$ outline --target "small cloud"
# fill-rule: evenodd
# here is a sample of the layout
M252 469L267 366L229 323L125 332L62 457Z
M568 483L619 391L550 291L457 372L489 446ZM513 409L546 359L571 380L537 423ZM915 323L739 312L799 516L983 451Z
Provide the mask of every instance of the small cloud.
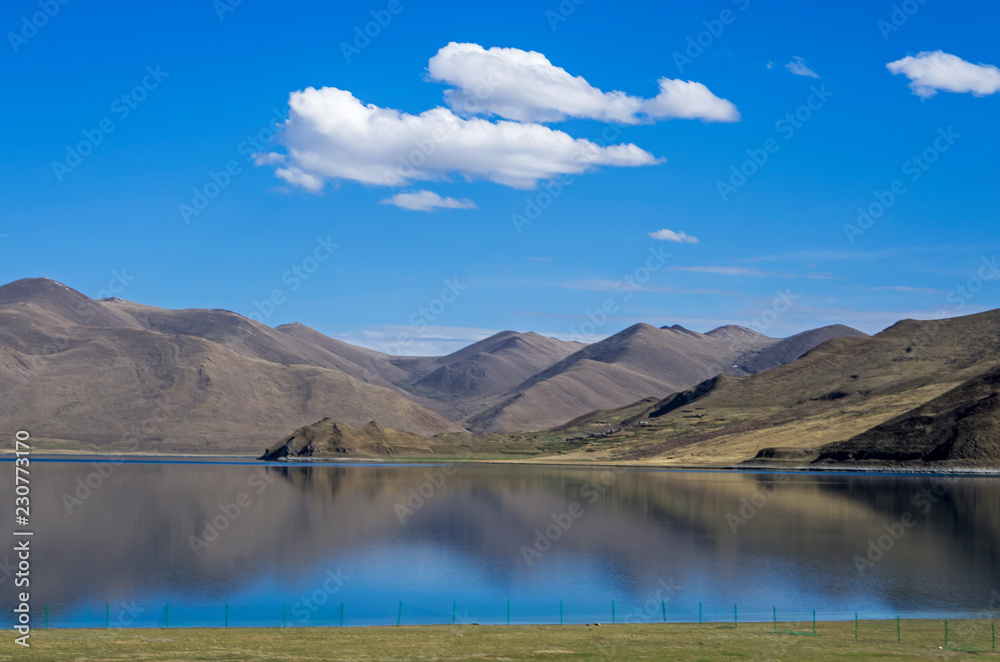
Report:
M943 290L932 288L923 288L908 286L879 286L867 288L872 291L889 291L919 294L946 294Z
M614 281L606 279L589 279L563 282L559 284L559 288L566 289L599 292L620 292L624 283L620 281ZM634 285L634 289L644 292L669 294L734 295L738 292L726 290L703 288L682 288L669 285Z
M821 77L806 65L801 57L795 56L792 62L787 63L785 66L787 70L796 75L817 78Z
M398 193L389 198L382 200L381 204L392 204L402 209L428 212L437 209L473 209L477 208L474 202L466 198L461 200L449 197L443 197L433 192L424 190L414 192Z
M674 266L669 269L673 271L682 271L694 273L705 273L737 276L760 277L766 277L774 275L774 274L750 268L734 266Z
M768 61L767 65L766 63L766 67L769 71L770 70L773 68L773 61Z
M688 235L684 232L677 232L667 229L662 229L654 232L648 233L650 237L657 240L664 241L668 241L680 243L699 243L699 239L696 237Z
M915 95L925 98L933 97L939 90L960 93L971 93L975 96L990 95L1000 90L1000 70L996 66L985 64L973 64L951 54L940 51L923 52L886 64L887 69L894 74L903 74L911 80L909 86Z

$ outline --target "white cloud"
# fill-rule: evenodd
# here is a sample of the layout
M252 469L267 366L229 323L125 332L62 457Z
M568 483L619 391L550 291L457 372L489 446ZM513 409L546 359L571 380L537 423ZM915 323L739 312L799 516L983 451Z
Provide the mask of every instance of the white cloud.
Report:
M621 292L623 282L606 279L588 279L584 280L568 281L558 284L559 288L564 289L601 292ZM677 294L701 294L724 295L734 295L738 293L732 291L704 288L682 288L669 285L649 285L643 284L634 286L638 290L643 292Z
M662 229L654 232L648 233L653 239L682 243L699 243L699 239L696 237L688 235L684 232L677 232L667 229Z
M468 327L426 326L419 329L404 325L375 325L334 334L336 338L348 343L393 355L404 356L441 356L449 354L496 334L499 330ZM403 342L399 338L407 338Z
M924 294L932 294L936 295L941 294L946 294L946 292L942 290L933 288L923 288L908 286L878 286L865 288L874 291L891 291L907 293Z
M702 83L674 79L660 78L660 92L656 97L643 101L642 113L654 119L701 119L706 121L735 122L741 118L736 106L727 100L718 98Z
M820 78L820 76L807 66L806 66L802 57L795 56L792 61L786 64L785 66L787 70L796 75L816 78Z
M562 174L578 174L600 166L646 166L660 162L651 154L632 144L602 146L541 125L460 117L448 109L438 107L416 115L362 103L349 92L332 87L310 88L290 94L290 113L281 136L287 155L268 155L265 160L284 162L275 172L281 179L312 191L320 190L325 179L350 180L373 185L404 186L413 182L443 180L454 172L469 180L482 179L524 190Z
M478 44L451 42L428 61L429 79L455 86L444 93L450 106L463 114L491 114L519 121L536 122L554 122L570 117L634 124L644 121L678 118L725 122L738 121L739 113L732 103L716 96L701 83L663 78L659 79L660 93L652 99L631 96L621 91L604 92L593 86L582 77L569 74L565 69L555 66L541 53L513 48L494 47L487 50Z
M775 274L745 267L731 266L674 266L669 269L675 271L682 271L694 273L706 273L728 275L739 276L762 277L770 276Z
M1000 70L996 66L985 64L972 64L954 55L938 51L923 52L886 64L887 69L894 74L904 74L911 80L909 86L915 95L925 98L933 96L940 90L961 93L971 92L975 96L990 95L1000 90Z
M417 211L432 211L436 209L473 209L477 208L474 202L466 198L460 200L450 197L443 197L434 192L423 190L399 193L381 201L382 204L391 204L403 209Z

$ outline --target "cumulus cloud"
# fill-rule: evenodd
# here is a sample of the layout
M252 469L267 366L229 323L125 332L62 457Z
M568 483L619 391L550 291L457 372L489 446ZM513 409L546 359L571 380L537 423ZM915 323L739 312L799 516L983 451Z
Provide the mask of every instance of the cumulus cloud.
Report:
M688 235L684 232L677 232L667 229L662 229L654 232L648 233L650 237L657 240L681 243L699 243L699 239L696 237Z
M381 201L382 204L392 204L402 209L428 212L437 209L473 209L477 208L474 202L466 198L461 200L450 197L443 197L434 192L423 190L412 192L401 192Z
M517 189L532 189L538 182L566 174L578 174L600 166L646 166L661 162L651 154L633 144L600 145L539 124L462 117L440 106L416 115L361 102L349 92L332 87L310 88L290 94L290 112L281 139L288 154L266 156L263 160L282 164L275 173L287 182L317 192L326 179L350 180L372 185L405 186L417 181L443 180L455 172L469 180L483 179Z
M807 66L806 66L802 57L795 56L792 61L786 64L785 66L787 70L796 75L815 78L820 78L820 76Z
M555 122L571 117L632 124L661 119L700 119L706 121L733 122L739 119L739 112L730 101L717 97L702 83L663 78L659 79L660 93L651 99L631 96L621 91L605 92L593 86L581 76L573 76L564 69L554 65L541 53L513 48L492 47L488 50L477 44L451 42L428 61L428 79L454 86L444 93L449 106L464 114L485 113L523 122Z
M951 54L940 51L923 52L886 64L887 69L894 74L903 74L911 80L909 86L915 95L925 98L933 97L939 90L961 93L971 92L975 96L990 95L1000 90L1000 70L996 66L985 64L973 64Z

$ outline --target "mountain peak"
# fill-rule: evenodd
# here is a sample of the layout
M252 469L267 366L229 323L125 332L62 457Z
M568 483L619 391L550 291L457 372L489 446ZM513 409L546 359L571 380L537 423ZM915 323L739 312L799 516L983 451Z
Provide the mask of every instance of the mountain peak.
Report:
M727 339L740 338L753 339L767 337L760 333L745 327L737 325L723 325L704 334L714 338L723 338Z

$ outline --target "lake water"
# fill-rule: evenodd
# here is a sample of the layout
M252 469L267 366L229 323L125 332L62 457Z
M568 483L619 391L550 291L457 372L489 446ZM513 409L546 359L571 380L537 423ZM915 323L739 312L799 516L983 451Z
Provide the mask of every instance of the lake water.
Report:
M806 620L814 608L820 619L972 615L1000 605L1000 480L994 478L627 470L501 465L266 465L254 462L206 463L43 461L32 461L32 602L38 627L48 604L53 626L208 625L346 625L436 622L553 622L698 621L732 621L736 604L740 620L770 620L775 607L780 618ZM13 464L3 463L1 526L13 530ZM14 599L12 544L0 553L0 593L6 606Z

